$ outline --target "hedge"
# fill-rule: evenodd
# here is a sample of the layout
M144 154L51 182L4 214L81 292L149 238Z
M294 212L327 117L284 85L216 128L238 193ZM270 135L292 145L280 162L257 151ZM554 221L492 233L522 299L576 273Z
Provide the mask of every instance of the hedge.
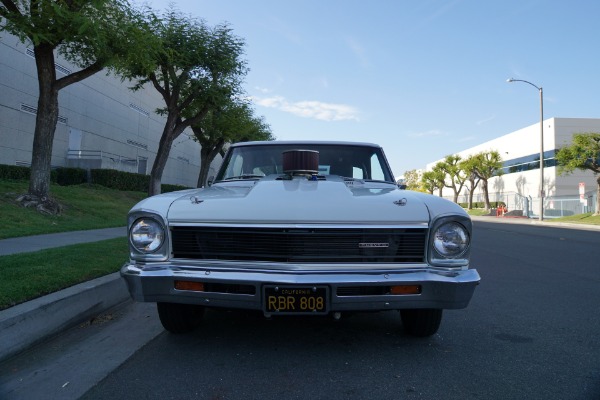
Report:
M29 180L30 176L30 168L25 166L5 165L1 164L0 167L0 178L4 180Z
M85 183L92 183L118 190L147 192L151 176L108 169L90 169L89 174L87 169L60 167L51 171L51 182L56 183L62 186L77 185ZM22 166L4 165L0 164L0 179L5 180L30 180L30 167ZM190 188L181 185L165 184L161 184L161 190L163 193L186 189Z
M119 190L142 191L147 191L149 186L150 176L108 169L91 169L91 182L100 185L110 188Z
M55 177L52 181L62 186L78 185L88 182L87 170L79 168L61 168L56 169L52 171Z

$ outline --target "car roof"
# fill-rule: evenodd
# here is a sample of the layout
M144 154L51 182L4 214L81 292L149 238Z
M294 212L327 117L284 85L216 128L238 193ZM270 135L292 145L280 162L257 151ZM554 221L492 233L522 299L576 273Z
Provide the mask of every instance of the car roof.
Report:
M300 140L295 141L258 141L240 142L232 144L231 147L251 146L260 145L312 145L338 145L355 146L372 147L380 148L382 146L372 143L360 142L338 141L322 141Z

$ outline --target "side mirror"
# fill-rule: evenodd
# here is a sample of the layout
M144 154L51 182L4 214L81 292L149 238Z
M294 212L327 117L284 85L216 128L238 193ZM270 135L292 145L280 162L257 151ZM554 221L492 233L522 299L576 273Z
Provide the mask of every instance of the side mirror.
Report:
M405 184L398 184L398 188L402 190L405 190L407 187L407 185Z
M208 187L212 186L212 185L214 181L214 176L210 176L207 181L207 186L210 186Z

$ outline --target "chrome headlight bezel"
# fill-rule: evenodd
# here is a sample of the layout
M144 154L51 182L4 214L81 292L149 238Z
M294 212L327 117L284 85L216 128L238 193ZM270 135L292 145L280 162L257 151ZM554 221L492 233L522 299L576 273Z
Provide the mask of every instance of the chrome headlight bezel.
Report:
M430 265L438 267L463 267L468 266L469 262L472 232L472 223L469 217L457 215L458 216L447 216L439 218L432 223L429 236L428 251L428 260Z
M162 261L166 260L168 252L168 233L167 226L162 217L156 214L135 212L129 215L128 220L128 238L130 250L130 256L132 260L147 261ZM149 235L146 241L142 241L134 236L139 234L144 235ZM138 229L145 227L149 231L139 233ZM149 242L144 245L145 242Z

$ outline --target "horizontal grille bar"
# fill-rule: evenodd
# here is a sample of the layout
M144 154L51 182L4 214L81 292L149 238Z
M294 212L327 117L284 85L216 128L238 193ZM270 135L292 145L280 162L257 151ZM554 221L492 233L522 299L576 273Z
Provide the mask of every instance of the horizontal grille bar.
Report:
M175 226L171 228L174 258L283 262L314 263L405 263L424 262L427 228L342 229L318 228L303 229L293 228L232 228Z

